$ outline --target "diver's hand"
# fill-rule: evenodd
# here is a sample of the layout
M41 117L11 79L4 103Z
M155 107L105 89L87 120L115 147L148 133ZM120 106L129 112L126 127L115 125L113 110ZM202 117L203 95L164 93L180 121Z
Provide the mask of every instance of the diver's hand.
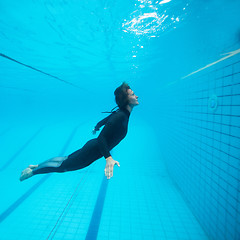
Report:
M116 163L120 168L120 165L118 161L115 161L111 156L107 158L106 159L106 164L104 172L105 172L105 177L106 175L107 179L111 179L109 178L113 177L113 168Z

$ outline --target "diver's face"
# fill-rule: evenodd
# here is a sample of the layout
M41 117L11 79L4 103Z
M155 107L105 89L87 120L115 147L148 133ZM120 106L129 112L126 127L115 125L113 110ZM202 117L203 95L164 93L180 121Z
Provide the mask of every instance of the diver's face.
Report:
M139 104L138 100L138 96L136 96L134 92L130 89L127 90L128 95L128 99L129 105L134 106L140 105Z

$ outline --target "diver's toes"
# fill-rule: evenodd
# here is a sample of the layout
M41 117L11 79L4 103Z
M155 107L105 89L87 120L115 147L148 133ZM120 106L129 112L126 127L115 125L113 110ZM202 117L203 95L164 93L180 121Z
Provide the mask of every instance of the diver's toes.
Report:
M31 169L34 169L38 167L38 165L29 165L30 170Z

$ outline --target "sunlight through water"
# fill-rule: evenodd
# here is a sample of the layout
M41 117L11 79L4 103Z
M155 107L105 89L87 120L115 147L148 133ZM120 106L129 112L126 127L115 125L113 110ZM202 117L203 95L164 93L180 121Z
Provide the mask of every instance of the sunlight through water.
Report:
M186 8L190 5L186 1L168 0L159 1L141 0L136 0L135 6L135 10L130 14L129 19L125 19L122 25L124 32L133 33L137 35L144 35L150 37L158 37L162 33L175 28L179 22L183 21L186 13Z

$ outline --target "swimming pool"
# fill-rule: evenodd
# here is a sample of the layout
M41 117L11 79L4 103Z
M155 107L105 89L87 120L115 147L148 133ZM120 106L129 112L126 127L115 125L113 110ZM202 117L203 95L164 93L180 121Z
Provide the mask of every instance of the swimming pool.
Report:
M240 27L239 16L240 2L223 0L189 1L166 0L158 1L65 1L22 1L0 2L0 89L1 117L0 134L2 159L0 163L1 194L0 215L0 240L29 239L158 239L196 240L213 239L240 239L239 187L240 171L239 165L240 127ZM107 116L101 112L110 110L115 106L113 90L126 80L139 97L140 105L131 113L127 137L111 153L122 166L114 169L114 177L108 181L104 175L105 162L104 158L79 171L39 175L23 182L18 181L21 171L30 164L36 164L52 157L67 155L80 148L88 140L94 137L91 131L98 121Z

